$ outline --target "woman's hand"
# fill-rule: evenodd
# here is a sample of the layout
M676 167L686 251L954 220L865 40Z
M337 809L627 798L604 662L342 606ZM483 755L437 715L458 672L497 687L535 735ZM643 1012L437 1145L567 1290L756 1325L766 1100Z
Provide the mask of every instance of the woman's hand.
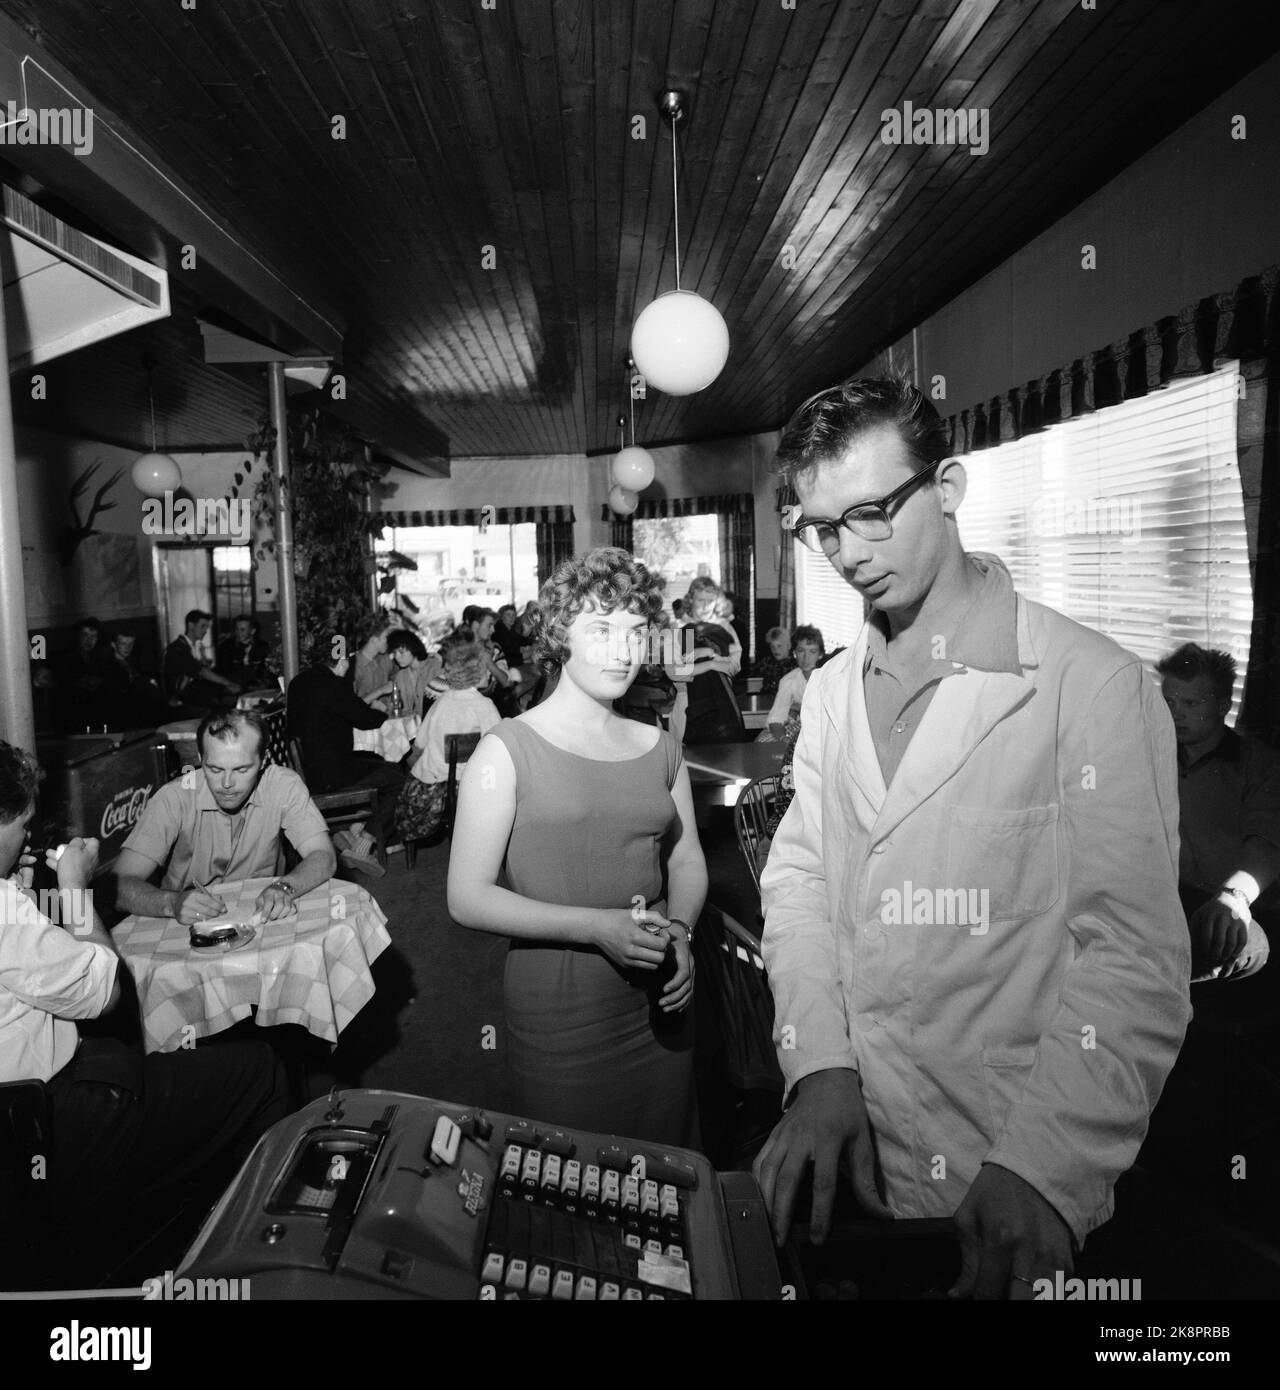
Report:
M603 909L598 912L599 921L593 942L613 963L623 969L656 970L664 960L670 935L665 929L667 923L661 914L647 910L623 909ZM645 922L662 929L656 932L645 929Z
M692 1002L694 986L694 965L689 937L677 927L669 933L675 955L677 968L672 978L662 992L660 1003L662 1011L670 1013L682 1011Z

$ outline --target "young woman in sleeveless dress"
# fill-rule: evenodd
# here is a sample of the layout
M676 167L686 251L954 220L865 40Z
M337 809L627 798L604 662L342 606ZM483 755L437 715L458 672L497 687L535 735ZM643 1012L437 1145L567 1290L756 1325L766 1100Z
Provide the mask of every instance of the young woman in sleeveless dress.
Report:
M459 791L448 883L449 911L459 924L511 937L504 979L506 1030L501 1040L517 1089L517 1110L533 1119L674 1145L694 1145L697 1138L692 1052L693 965L689 938L706 896L707 873L696 830L688 776L677 741L659 728L622 718L612 708L642 668L648 635L661 615L660 583L625 550L603 547L560 566L541 590L539 648L546 659L559 665L559 684L541 705L500 724L482 740L467 766Z

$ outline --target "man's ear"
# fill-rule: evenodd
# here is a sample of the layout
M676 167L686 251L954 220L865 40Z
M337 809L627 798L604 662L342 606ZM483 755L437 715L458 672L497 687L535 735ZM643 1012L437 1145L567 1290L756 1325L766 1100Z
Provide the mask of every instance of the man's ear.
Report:
M942 494L944 515L953 515L964 499L967 489L967 474L964 466L955 456L941 460L935 478Z

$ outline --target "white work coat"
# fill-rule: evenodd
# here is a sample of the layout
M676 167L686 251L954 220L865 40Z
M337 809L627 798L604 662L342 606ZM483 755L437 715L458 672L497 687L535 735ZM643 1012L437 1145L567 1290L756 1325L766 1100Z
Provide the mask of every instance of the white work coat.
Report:
M890 1209L903 1218L952 1215L984 1162L997 1163L1031 1183L1063 1216L1078 1242L1112 1214L1114 1181L1132 1164L1189 1020L1189 934L1178 896L1178 800L1175 738L1169 713L1137 659L1109 639L1019 595L1016 603L1019 674L964 668L943 678L887 790L867 719L862 677L869 629L808 681L793 768L796 793L775 837L761 883L765 917L763 953L776 1003L775 1042L788 1090L815 1070L850 1067L859 1071ZM948 925L928 907L956 889L988 892L988 924ZM904 914L885 906L905 893Z

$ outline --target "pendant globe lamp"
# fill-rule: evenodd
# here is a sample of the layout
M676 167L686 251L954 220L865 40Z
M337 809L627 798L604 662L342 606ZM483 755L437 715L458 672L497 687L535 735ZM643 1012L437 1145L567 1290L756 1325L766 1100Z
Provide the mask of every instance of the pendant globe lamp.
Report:
M635 440L633 369L635 363L629 360L627 372L631 445L623 447L613 460L611 471L613 483L625 491L638 492L649 486L655 476L656 464L649 451L636 445ZM620 417L620 426L626 417Z
M614 459L611 469L613 484L608 495L608 504L612 512L619 517L629 516L637 510L639 500L636 488L626 485L618 475L618 462L627 453L642 454L646 458L650 458L646 450L640 449L629 450L624 447ZM626 416L619 416L618 421L620 444L625 442ZM624 476L630 472L630 468L624 468Z
M671 125L676 288L652 301L634 321L630 350L637 366L650 383L670 396L686 396L702 390L716 380L726 363L730 344L727 326L719 311L706 299L680 287L678 152L676 125L684 116L684 93L669 90L662 95L660 106L662 115Z
M131 477L135 487L146 497L159 498L168 493L176 493L182 484L182 476L179 464L169 455L157 451L153 381L155 358L147 357L144 362L148 375L148 391L150 407L152 449L136 458L131 469Z

